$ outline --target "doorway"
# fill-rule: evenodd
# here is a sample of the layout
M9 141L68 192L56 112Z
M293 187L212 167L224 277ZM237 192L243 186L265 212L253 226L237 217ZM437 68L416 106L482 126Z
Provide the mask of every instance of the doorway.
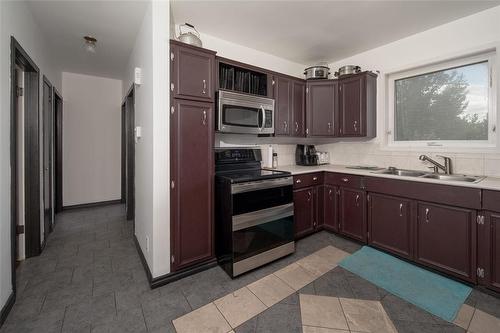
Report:
M12 285L14 296L16 292L16 264L18 260L39 255L41 251L40 198L40 170L39 135L39 69L24 50L14 37L11 37L11 133L10 137L11 143L11 239Z
M122 108L122 130L125 130L122 133L122 186L124 186L124 191L122 187L122 193L125 197L126 210L127 220L135 220L135 85L133 84L126 96Z
M43 207L44 211L43 218L43 247L47 239L49 234L53 229L53 166L53 100L52 91L53 87L49 80L44 75L43 80L43 102L42 106L43 118L43 187Z
M54 131L54 177L55 181L54 183L55 187L54 194L54 206L55 214L60 213L63 208L63 160L62 152L63 146L63 100L62 95L58 92L56 88L53 88L54 103L54 121L53 125Z

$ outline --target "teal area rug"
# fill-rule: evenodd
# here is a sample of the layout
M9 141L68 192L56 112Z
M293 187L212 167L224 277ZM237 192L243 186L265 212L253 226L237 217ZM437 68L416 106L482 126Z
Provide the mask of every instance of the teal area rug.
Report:
M460 308L472 290L469 286L416 266L365 245L363 248L341 261L339 265L345 269L363 278L397 296L445 320L452 323Z

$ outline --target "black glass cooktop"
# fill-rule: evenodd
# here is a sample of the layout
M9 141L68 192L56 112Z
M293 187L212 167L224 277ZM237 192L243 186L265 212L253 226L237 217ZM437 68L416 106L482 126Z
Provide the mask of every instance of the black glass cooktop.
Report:
M217 176L228 179L233 183L245 182L266 179L285 177L291 175L290 172L270 170L266 169L259 169L255 170L246 170L230 171L216 174Z

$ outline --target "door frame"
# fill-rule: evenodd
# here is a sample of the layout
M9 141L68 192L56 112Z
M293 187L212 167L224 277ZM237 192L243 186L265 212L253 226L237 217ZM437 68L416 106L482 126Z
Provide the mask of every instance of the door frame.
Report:
M46 216L45 207L46 206L45 199L45 175L44 164L42 173L43 183L42 187L44 195L43 205L44 215L44 238L42 246L42 250L44 248L49 234L53 231L53 213L54 209L53 200L54 199L53 192L53 184L54 180L53 175L53 136L54 132L52 127L54 120L53 112L54 110L53 86L49 79L43 74L43 79L42 86L47 85L49 93L48 99L49 106L47 110L45 110L45 99L44 88L42 91L42 147L43 154L42 152L42 165L45 161L45 135L48 130L49 140L48 147L49 151L48 160L49 168L48 172L49 182L49 199L48 197L49 204L49 218L48 229L45 223ZM49 119L48 124L45 123L45 112L49 112Z
M54 210L56 214L63 210L63 111L64 105L62 96L57 89L53 87L53 115L54 123L53 121L54 137L54 154L53 158L54 164L54 185L55 189L54 194ZM58 108L57 103L59 99L61 108Z
M126 163L122 167L122 176L125 180L122 178L122 182L125 186L125 192L122 188L122 193L125 193L125 199L127 220L135 220L135 84L133 83L125 96L122 106L126 107L122 111L122 115L124 115L124 119L122 119L122 125L125 130L125 135L122 134L122 163Z
M40 72L38 67L32 60L16 39L11 35L11 61L10 75L14 79L16 73L16 64L24 69L25 75L24 101L25 119L25 158L31 162L26 164L25 171L25 216L25 237L26 257L38 256L41 250L40 233L40 171L39 138L40 131L39 124L39 108ZM16 80L11 79L11 88L10 105L11 111L10 148L11 180L11 252L12 286L14 298L16 294L16 254L17 236L18 202L17 169L18 165L17 152L17 125L18 121L17 106Z

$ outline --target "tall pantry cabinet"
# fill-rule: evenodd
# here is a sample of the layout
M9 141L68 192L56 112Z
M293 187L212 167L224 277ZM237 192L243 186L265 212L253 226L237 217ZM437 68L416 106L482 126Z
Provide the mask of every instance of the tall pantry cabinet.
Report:
M171 97L170 120L170 149L171 233L171 271L176 272L198 266L214 260L214 232L213 223L214 169L213 164L215 79L215 52L171 40L170 66L171 80L170 91Z

